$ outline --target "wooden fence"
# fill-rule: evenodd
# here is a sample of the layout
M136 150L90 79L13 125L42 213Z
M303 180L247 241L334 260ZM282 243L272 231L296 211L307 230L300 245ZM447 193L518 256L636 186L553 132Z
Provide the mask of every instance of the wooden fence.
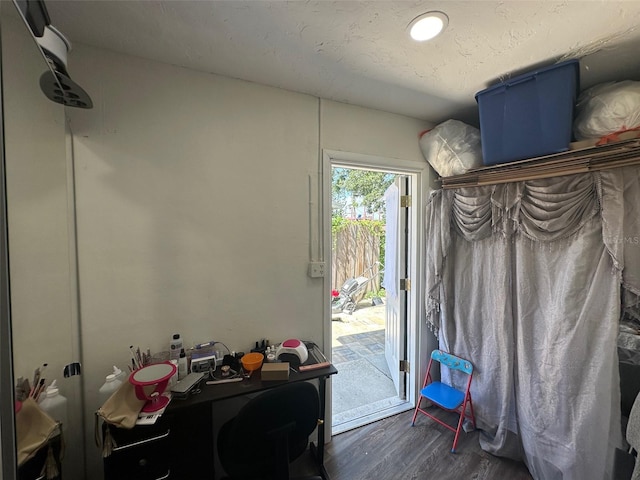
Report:
M384 228L380 235L355 220L347 224L343 229L333 234L332 263L332 289L339 290L347 279L363 276L370 279L361 293L365 294L372 291L376 292L380 290L381 272L380 257L381 241L384 234Z

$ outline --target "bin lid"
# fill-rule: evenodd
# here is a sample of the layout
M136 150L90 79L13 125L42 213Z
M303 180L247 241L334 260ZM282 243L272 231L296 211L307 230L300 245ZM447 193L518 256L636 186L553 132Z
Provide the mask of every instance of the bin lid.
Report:
M578 58L564 61L546 67L538 68L511 78L476 93L475 98L478 102L478 97L499 89L515 85L531 78L532 77L555 70L570 67L572 66L575 70L576 80L576 92L580 91L579 85L580 71Z

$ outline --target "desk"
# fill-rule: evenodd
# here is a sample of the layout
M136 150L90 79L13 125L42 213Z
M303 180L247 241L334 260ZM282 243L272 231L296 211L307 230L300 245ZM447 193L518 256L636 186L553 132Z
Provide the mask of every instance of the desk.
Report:
M215 476L214 459L215 446L214 429L214 406L217 402L263 391L293 382L318 380L320 403L320 424L317 430L318 439L317 446L312 443L310 447L322 476L325 480L329 478L324 467L324 445L325 441L324 424L326 409L326 379L337 373L337 369L332 365L325 368L301 372L291 372L288 381L261 381L260 372L254 372L250 379L245 379L241 382L212 385L200 384L201 392L190 396L186 400L173 399L160 419L153 426L138 426L131 430L109 429L118 446L110 456L105 458L105 480L146 479L183 479L187 480L202 479L213 480Z

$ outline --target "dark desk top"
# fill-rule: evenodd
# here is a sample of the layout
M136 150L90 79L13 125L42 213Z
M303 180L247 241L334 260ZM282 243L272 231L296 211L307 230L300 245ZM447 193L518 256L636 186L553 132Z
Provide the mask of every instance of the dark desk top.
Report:
M337 369L332 364L328 367L300 372L290 371L289 380L273 381L262 381L261 376L259 371L254 372L249 379L244 379L240 382L218 384L216 385L209 385L205 384L206 378L200 382L201 393L192 394L186 399L173 398L167 408L167 411L176 411L188 407L192 407L199 404L219 401L269 389L285 384L295 382L311 380L318 378L326 378L337 373Z

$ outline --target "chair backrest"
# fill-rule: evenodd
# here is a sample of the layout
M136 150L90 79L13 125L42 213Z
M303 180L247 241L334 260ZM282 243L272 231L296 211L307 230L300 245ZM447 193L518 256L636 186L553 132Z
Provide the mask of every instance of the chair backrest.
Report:
M469 375L473 374L473 365L469 361L448 353L444 352L440 350L434 350L431 355L432 360L437 361L451 369L459 370Z
M247 403L232 420L226 423L219 432L217 445L220 460L224 469L231 478L279 478L272 472L284 470L289 461L295 459L306 450L310 434L315 430L319 417L320 405L318 392L315 386L306 382L297 382L276 387L257 396Z

